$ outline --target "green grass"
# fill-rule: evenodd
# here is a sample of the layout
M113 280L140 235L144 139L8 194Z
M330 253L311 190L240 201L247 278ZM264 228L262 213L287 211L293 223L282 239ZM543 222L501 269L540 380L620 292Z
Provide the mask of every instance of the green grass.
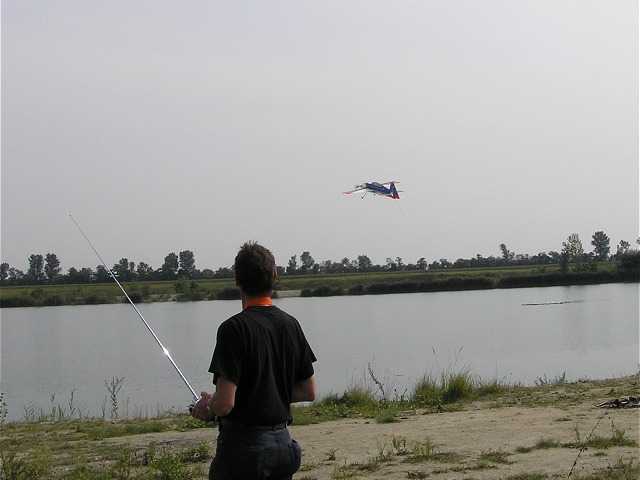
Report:
M638 447L638 442L634 439L626 438L625 430L617 429L612 421L611 431L611 435L608 437L598 435L590 436L587 439L583 440L577 428L574 430L576 438L574 442L561 443L555 439L543 438L537 441L535 445L531 447L520 447L516 448L516 452L521 453L528 453L534 450L541 450L557 448L561 448L582 449L591 448L603 450L615 447Z
M640 465L635 459L627 459L619 458L617 462L604 469L599 470L594 473L585 474L578 472L573 472L570 478L574 480L637 480L640 476ZM533 472L532 473L518 474L507 477L507 480L545 480L551 478L541 473Z
M67 414L29 422L5 422L7 409L3 406L0 410L0 479L50 478L54 480L154 478L181 479L202 478L212 455L212 443L195 440L172 448L152 441L135 451L125 440L134 435L216 427L196 421L186 413L165 413L152 418L145 417L120 419L73 419ZM522 404L520 399L526 397L535 406L552 404L557 406L591 398L582 383L526 387L505 385L499 382L484 383L465 369L460 372L445 373L437 377L426 375L417 383L413 392L394 401L386 399L385 386L379 381L372 386L353 385L341 395L331 395L306 406L293 407L294 424L299 425L308 424L343 418L369 418L380 423L397 421L403 415L461 409L465 402L481 399L491 406ZM427 437L418 442L408 442L404 437L395 435L378 444L378 456L357 464L335 465L334 478L353 478L379 471L387 462L400 462L412 465L429 463L445 472L456 472L464 458L456 452L441 452L435 439ZM599 451L617 447L638 447L637 440L630 438L612 423L610 436L584 436L575 428L575 441L565 444L549 438L541 438L534 446L517 448L517 452L526 453L536 449L565 448L576 450L587 447ZM575 474L573 478L594 480L638 478L638 459L621 459L607 470L588 477ZM467 464L466 470L480 470L511 462L508 452L488 451L481 453L476 464ZM594 383L599 391L616 392L625 388L621 382L606 380ZM323 461L337 461L342 445L338 442ZM417 468L406 478L424 478L425 472ZM534 471L528 476L515 476L513 480L538 479ZM560 387L567 395L556 395ZM122 437L124 441L106 441ZM378 380L370 368L369 375Z
M505 452L497 451L488 451L486 452L482 452L480 456L480 461L485 462L498 463L503 464L507 464L512 463L508 458L511 454Z
M588 446L598 449L608 449L608 448L625 446L632 447L638 447L638 442L634 439L627 438L624 430L617 429L612 420L611 431L611 437L595 436L591 437L588 442Z
M142 423L130 420L127 420L122 422L114 423L101 422L85 428L80 427L80 431L87 434L87 437L91 440L96 440L148 433L156 433L166 431L168 428L166 424L158 421L149 421Z
M130 447L104 441L104 439L173 430L182 430L189 423L182 414L149 420L145 418L122 420L75 420L63 419L51 422L23 423L10 423L2 425L2 438L0 442L0 478L20 480L24 479L45 478L72 480L80 479L147 478L163 478L169 480L200 478L204 463L208 462L212 454L212 447L204 441L175 448L164 447L158 451L152 441L144 455L135 454ZM198 422L198 428L203 428L202 422Z

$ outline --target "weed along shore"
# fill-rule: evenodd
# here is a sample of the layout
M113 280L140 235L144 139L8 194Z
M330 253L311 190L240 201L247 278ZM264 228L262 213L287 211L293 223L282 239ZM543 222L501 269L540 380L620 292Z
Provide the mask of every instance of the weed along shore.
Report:
M592 479L638 479L639 473L640 408L632 400L640 395L640 374L607 380L566 383L563 378L539 380L535 386L527 387L474 380L466 374L445 374L439 381L425 377L406 398L395 401L382 400L370 389L355 386L341 395L334 395L294 409L294 424L289 428L303 448L302 465L294 480L347 479L496 479L523 480L561 478ZM161 413L153 417L118 419L117 409L99 419L73 418L64 405L28 422L4 423L4 410L0 440L0 479L205 479L217 436L216 424L196 421L186 413Z

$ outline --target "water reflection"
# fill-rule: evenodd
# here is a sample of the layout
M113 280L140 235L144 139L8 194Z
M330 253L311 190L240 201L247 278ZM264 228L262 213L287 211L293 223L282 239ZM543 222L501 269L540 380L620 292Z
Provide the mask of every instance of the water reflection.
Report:
M565 374L568 380L583 378L605 378L638 372L638 284L616 284L612 285L349 297L279 299L275 303L298 318L318 358L316 369L320 394L341 393L354 383L370 382L369 366L390 395L410 391L416 381L424 375L466 369L486 380L496 379L532 385L538 378L552 378ZM48 411L51 394L63 405L74 391L74 399L91 415L100 416L108 393L104 382L124 377L120 403L155 414L158 408L185 407L190 401L191 394L130 306L126 305L98 306L3 309L1 323L1 385L9 411L9 419L21 419L25 405L35 405ZM238 301L145 304L138 307L196 391L211 390L211 376L207 371L218 325L241 307Z

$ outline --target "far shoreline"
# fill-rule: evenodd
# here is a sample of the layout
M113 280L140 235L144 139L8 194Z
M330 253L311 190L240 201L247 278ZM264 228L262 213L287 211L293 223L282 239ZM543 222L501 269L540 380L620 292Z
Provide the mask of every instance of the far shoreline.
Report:
M273 297L278 298L379 295L401 293L419 293L566 286L593 285L613 283L640 283L640 267L623 268L616 265L606 265L596 270L582 271L562 271L557 268L546 269L534 268L509 268L465 269L441 271L407 271L376 273L317 274L309 275L286 275L278 278ZM59 284L8 286L0 287L0 308L87 305L127 303L127 299L115 283ZM139 282L123 282L122 286L133 303L210 301L215 300L240 300L240 293L231 278Z

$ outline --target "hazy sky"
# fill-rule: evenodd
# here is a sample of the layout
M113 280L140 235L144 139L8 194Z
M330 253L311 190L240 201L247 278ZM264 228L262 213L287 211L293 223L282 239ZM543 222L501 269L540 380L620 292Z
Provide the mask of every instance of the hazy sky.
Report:
M586 251L592 251L591 236L600 229L610 236L612 251L621 239L635 245L639 222L638 173L638 0L244 1L135 1L3 0L2 5L2 125L1 260L26 272L29 254L56 253L64 269L97 266L99 261L68 216L73 215L110 267L123 257L159 268L168 253L192 250L199 269L230 266L241 243L256 239L273 250L278 264L285 266L290 257L308 250L317 262L368 255L375 264L400 256L404 263L499 255L501 242L516 253L558 252L569 235L578 232ZM341 194L362 182L400 180L401 200Z

